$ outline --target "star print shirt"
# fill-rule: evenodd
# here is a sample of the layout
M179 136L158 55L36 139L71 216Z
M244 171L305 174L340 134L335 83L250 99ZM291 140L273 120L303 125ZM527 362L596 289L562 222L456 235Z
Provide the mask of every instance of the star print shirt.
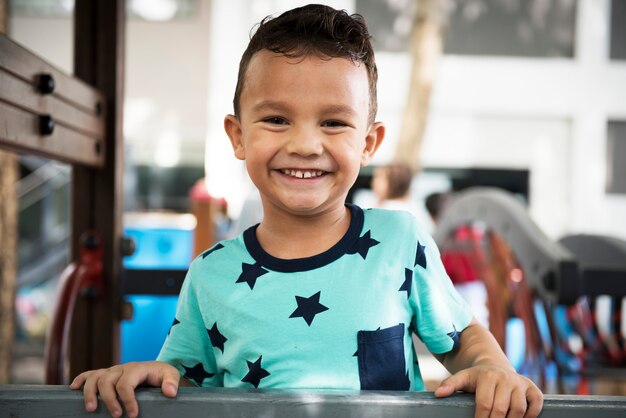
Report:
M432 353L447 353L458 344L459 334L469 323L472 316L469 308L454 289L442 265L437 247L431 237L420 228L413 216L406 212L359 208L349 204L351 224L342 239L330 249L313 257L287 260L275 258L263 250L256 239L256 227L250 228L237 238L219 243L196 258L191 265L181 290L176 317L158 358L175 366L184 377L200 386L278 388L305 388L423 390L423 385L410 334L417 333Z

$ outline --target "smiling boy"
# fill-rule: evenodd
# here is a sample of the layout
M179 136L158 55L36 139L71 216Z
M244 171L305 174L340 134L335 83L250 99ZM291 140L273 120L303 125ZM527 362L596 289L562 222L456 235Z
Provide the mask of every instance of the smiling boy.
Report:
M344 202L362 167L368 164L385 137L384 124L375 121L377 74L369 34L360 16L312 4L261 22L241 60L233 113L223 123L237 158L245 161L249 175L261 194L264 213L263 221L232 240L221 242L198 257L191 265L181 293L175 322L156 362L134 363L83 373L70 385L74 390L83 387L87 411L95 411L98 392L112 416L122 415L118 395L130 417L139 413L133 391L140 383L161 387L165 396L175 396L179 383L213 387L377 389L382 390L419 390L424 389L410 335L415 332L453 374L436 390L436 396L448 396L458 390L476 393L476 417L536 417L541 409L543 395L531 381L515 372L491 335L474 321L468 308L454 290L442 266L435 243L408 213L361 208Z

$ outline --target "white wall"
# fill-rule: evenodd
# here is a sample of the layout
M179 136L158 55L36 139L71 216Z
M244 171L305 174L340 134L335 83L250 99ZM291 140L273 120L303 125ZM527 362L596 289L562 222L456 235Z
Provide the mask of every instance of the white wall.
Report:
M610 4L608 0L579 0L575 59L537 59L447 56L443 60L436 80L422 157L422 166L525 168L531 171L530 212L537 223L550 237L557 238L568 233L603 233L626 239L626 196L606 195L606 126L608 118L626 120L626 62L609 62L608 57L608 39ZM379 65L381 69L380 99L383 104L380 116L390 124L387 148L396 138L403 107L402 94L406 89L408 58L379 53Z
M169 166L181 163L202 165L207 125L206 117L209 86L209 61L211 17L210 1L201 1L199 14L191 18L164 23L151 22L132 19L127 23L125 115L124 131L126 140L132 144L133 160L143 163Z
M626 63L608 61L609 0L579 0L578 8L576 55L574 60L552 59L473 58L449 56L444 58L436 84L432 108L433 122L427 133L423 165L442 164L444 158L433 149L454 150L477 146L481 150L471 158L474 165L500 167L503 160L514 166L531 168L531 214L546 233L555 238L567 233L603 233L626 238L626 196L605 194L606 174L606 125L609 118L626 120ZM502 120L501 134L519 145L502 146L502 139L494 138L484 143L490 136L476 131L475 127L487 119L494 123L496 118ZM437 129L442 119L458 127L458 135L448 135L451 126L446 130ZM457 152L448 159L453 165L464 152ZM449 119L457 117L464 121L460 124Z
M446 56L442 61L436 81L422 158L423 166L526 168L531 171L531 216L553 239L570 232L605 233L626 239L626 196L606 195L606 124L608 118L626 120L626 62L608 61L608 29L610 2L606 0L579 0L575 59L537 59ZM268 14L275 14L305 2L284 0L200 0L201 12L197 18L166 24L131 21L128 26L127 65L126 137L133 145L133 158L156 165L160 143L166 157L172 157L178 147L180 161L202 165L204 142L209 152L205 155L210 192L227 196L235 214L248 186L243 167L234 157L222 128L223 115L231 112L238 63L253 25ZM384 163L391 158L401 124L402 110L406 99L410 62L407 54L379 53L379 118L388 124L388 137L374 163ZM64 69L72 69L70 20L13 18L10 22L11 36ZM353 0L338 0L325 3L354 12Z

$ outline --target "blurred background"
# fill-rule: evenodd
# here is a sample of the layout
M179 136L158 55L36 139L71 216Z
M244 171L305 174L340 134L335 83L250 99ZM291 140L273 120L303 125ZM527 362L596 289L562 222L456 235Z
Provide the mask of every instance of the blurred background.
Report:
M370 168L364 169L350 198L366 207L376 200L369 186L375 168L403 158L415 171L409 198L428 223L423 200L432 193L458 191L470 186L495 186L513 193L527 209L530 217L551 240L570 234L606 234L626 241L626 1L620 0L341 0L321 2L365 17L373 37L379 72L379 119L387 124L387 139ZM215 239L229 236L240 220L245 200L254 194L242 163L235 159L221 124L225 115L231 113L238 63L255 22L306 2L290 0L127 0L124 130L125 150L124 195L126 233L154 250L141 250L125 262L128 269L156 263L147 251L155 252L162 268L188 264L192 256L190 237L195 224L190 195L195 186L224 205L215 221ZM20 156L17 321L13 381L20 384L43 382L42 353L59 274L69 261L68 238L70 166L33 157ZM8 0L7 32L10 37L70 75L73 68L73 0ZM172 247L182 250L169 261L158 254L171 254ZM137 353L123 352L128 361ZM135 304L152 302L136 299Z

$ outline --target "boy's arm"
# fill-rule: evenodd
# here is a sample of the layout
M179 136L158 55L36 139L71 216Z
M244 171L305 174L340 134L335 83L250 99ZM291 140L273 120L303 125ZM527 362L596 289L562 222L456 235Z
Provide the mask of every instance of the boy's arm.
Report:
M537 417L541 410L543 402L543 394L531 380L516 373L495 339L490 332L473 320L467 328L461 333L459 347L455 350L435 357L454 375L443 381L434 394L438 397L446 397L457 391L474 392L476 396L476 418L488 417L492 418L501 417L519 417L532 418Z
M174 367L166 363L157 361L136 362L119 365L106 369L93 370L82 373L75 378L69 387L75 390L83 388L85 407L88 412L94 412L97 408L97 395L98 393L112 417L120 417L123 411L117 396L124 405L127 415L131 418L138 417L138 406L135 396L135 388L141 385L160 387L164 395L170 397L175 397L177 393L179 384L183 386L193 386L192 383L181 377L179 371Z

